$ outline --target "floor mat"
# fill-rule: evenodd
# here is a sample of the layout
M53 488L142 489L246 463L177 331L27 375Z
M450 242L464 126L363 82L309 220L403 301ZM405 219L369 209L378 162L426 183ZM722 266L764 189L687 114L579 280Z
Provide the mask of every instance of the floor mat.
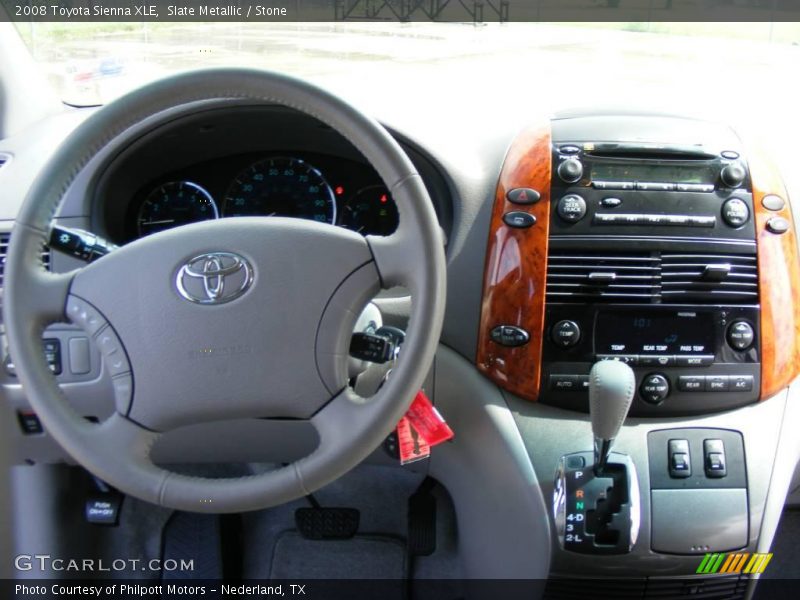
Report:
M287 531L280 536L275 546L270 573L272 579L296 580L319 579L403 579L407 577L407 569L405 544L391 537L374 535L360 535L348 540L308 540L295 531Z

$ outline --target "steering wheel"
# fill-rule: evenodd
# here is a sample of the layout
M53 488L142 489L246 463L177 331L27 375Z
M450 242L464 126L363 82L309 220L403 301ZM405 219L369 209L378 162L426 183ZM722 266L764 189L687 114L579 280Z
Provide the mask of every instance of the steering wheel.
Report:
M182 74L143 87L99 109L64 141L34 182L15 222L5 269L4 318L10 350L26 395L48 432L80 465L125 493L159 505L194 512L238 512L274 506L311 493L352 469L380 444L404 414L430 368L441 330L445 293L445 263L441 233L426 188L408 157L382 126L333 95L300 80L268 72L240 69L213 69ZM365 237L339 227L302 220L274 217L229 218L183 226L132 242L84 268L67 273L48 273L39 257L57 207L76 176L103 147L129 128L175 107L209 100L285 106L318 119L348 139L375 168L398 205L399 227L389 237ZM318 431L319 443L311 455L269 472L233 479L215 479L178 474L153 463L149 451L163 433L184 425L232 418L285 418L309 420ZM413 300L404 348L386 384L370 399L359 398L347 385L348 346L353 326L365 303L381 288L406 286ZM69 406L43 356L42 335L47 324L68 321L80 326L94 339L113 381L115 413L99 424L87 422Z

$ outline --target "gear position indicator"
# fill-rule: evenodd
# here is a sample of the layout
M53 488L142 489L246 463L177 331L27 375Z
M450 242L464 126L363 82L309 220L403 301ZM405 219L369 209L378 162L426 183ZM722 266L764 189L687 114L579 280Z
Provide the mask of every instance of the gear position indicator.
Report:
M553 498L553 508L559 538L565 550L590 554L621 554L630 552L637 539L640 521L640 512L638 482L634 465L628 456L612 452L609 461L598 474L592 465L593 455L589 452L572 454L562 457L557 470Z

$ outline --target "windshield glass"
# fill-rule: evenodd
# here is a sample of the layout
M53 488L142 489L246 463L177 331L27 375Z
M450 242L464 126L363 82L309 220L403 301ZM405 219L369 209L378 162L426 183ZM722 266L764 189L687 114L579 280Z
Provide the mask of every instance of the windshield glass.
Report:
M796 75L800 70L800 24L796 23L490 23L482 25L451 23L18 23L19 33L65 102L76 105L100 104L150 80L183 70L217 66L241 66L271 69L305 78L359 103L378 117L401 110L418 118L440 119L443 111L456 118L502 118L528 111L533 118L557 109L579 106L626 105L648 110L681 112L718 119L765 134L771 144L799 137L796 103Z

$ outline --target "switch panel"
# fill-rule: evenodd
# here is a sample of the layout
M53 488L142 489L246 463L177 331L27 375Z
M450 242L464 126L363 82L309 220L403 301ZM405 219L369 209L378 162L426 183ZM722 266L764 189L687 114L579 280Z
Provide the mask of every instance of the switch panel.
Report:
M724 445L722 439L706 439L703 444L705 472L707 477L714 478L721 478L727 475L726 459Z
M668 443L669 471L672 478L686 478L691 476L691 463L689 445L688 439L671 439Z

